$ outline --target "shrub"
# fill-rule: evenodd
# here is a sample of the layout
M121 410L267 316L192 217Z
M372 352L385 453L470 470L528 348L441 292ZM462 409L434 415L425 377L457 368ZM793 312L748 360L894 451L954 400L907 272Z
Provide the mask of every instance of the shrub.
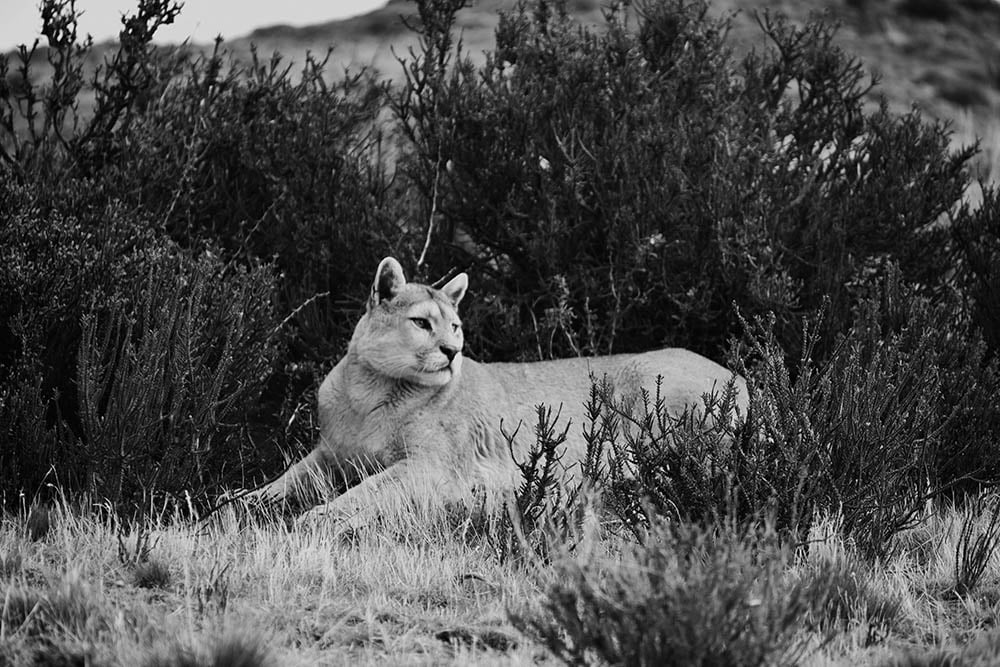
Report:
M587 405L588 423L584 425L587 455L583 464L584 476L603 492L604 504L639 542L643 540L650 524L658 517L706 524L732 519L734 515L732 477L736 452L734 443L742 437L745 424L739 421L734 409L735 387L730 383L703 397L704 405L693 405L680 415L669 414L660 392L662 378L658 378L654 395L643 393L640 401L633 403L616 397L612 384L605 379L592 378L590 398Z
M952 218L950 228L954 242L954 260L956 277L963 302L954 309L962 312L963 327L956 336L945 339L954 364L954 370L945 377L945 384L948 394L953 397L967 391L972 399L956 403L957 413L949 431L950 441L963 444L964 464L955 469L955 465L946 466L942 471L943 482L954 484L958 492L975 492L980 485L988 484L999 475L997 451L1000 428L1000 407L994 397L1000 393L1000 294L1000 189L986 186L982 205L976 210L964 204ZM975 344L980 337L984 344Z
M511 456L519 472L519 485L503 502L499 512L492 516L487 516L486 537L499 561L526 564L549 564L555 550L572 548L576 528L582 520L584 487L580 483L572 484L562 459L565 452L562 448L571 424L559 424L559 414L553 415L551 408L539 405L537 409L537 421L535 425L535 442L528 450L523 460L518 460L514 450L514 442L520 423L513 432L501 431L508 444Z
M632 405L616 400L608 384L594 380L584 432L589 450L583 469L602 488L605 503L640 542L652 518L663 517L709 524L728 518L749 522L771 516L777 531L803 537L819 514L839 514L844 532L866 557L885 557L895 534L919 520L929 500L945 494L958 495L995 482L996 437L965 418L981 413L995 419L996 407L989 398L998 392L995 365L985 361L982 343L953 299L922 297L903 285L899 271L891 266L859 296L851 328L832 342L823 340L822 326L806 320L799 363L791 364L775 333L775 317L747 327L744 363L750 389L749 420L734 421L731 386L684 415L669 415L658 393ZM821 347L832 350L825 361L815 351Z
M568 18L565 3L540 0L501 16L495 52L477 69L450 34L461 0L419 0L418 47L404 62L405 84L393 94L364 71L332 80L320 58L307 58L299 74L278 56L237 61L218 44L210 54L153 47L152 38L179 10L173 2L145 0L124 21L119 45L94 70L92 44L77 39L74 3L46 0L41 9L47 42L0 63L0 291L0 465L6 502L51 480L76 488L93 486L118 503L133 504L149 493L205 492L223 479L241 486L279 458L277 450L312 439L310 389L344 349L377 260L395 253L420 277L470 267L485 295L465 308L469 353L488 360L538 358L680 345L720 358L740 329L734 301L748 319L775 313L753 349L761 363L759 418L769 436L714 431L690 415L657 434L655 399L631 423L610 407L592 428L632 423L634 443L672 440L662 461L631 456L635 476L612 483L620 514L644 530L643 502L697 516L754 516L778 502L781 530L807 522L814 505L845 503L849 528L879 524L861 506L877 500L889 532L928 490L961 492L996 477L997 391L995 301L997 195L988 193L982 209L954 208L966 185L970 149L949 154L947 127L862 107L869 88L859 64L834 46L834 29L816 21L800 27L765 13L759 23L770 46L737 58L727 44L728 21L711 19L702 0L676 0L640 6L635 14L610 10L604 28L582 29ZM876 329L857 329L867 312L857 307L888 263L898 265L899 296ZM905 482L906 497L873 497L862 485L876 469ZM827 302L816 337L800 336L800 317L812 317ZM885 445L900 459L865 460L865 447ZM936 337L929 332L948 312L962 314ZM50 74L40 83L33 63L47 58ZM904 458L903 436L924 447ZM813 475L814 466L833 461L834 471ZM78 104L89 88L94 105Z
M921 296L917 290L904 284L900 275L891 270L864 290L855 311L855 323L852 330L858 332L869 348L897 344L902 355L913 355L922 345L927 345L927 358L934 378L912 390L930 391L936 386L937 395L929 407L935 412L939 430L928 481L928 491L935 495L948 495L958 499L970 494L977 495L983 488L993 485L1000 474L997 464L1000 427L1000 405L992 398L1000 393L1000 369L997 358L983 342L983 328L977 325L975 311L950 289L933 298Z
M229 266L209 254L190 260L120 210L113 210L95 234L91 229L92 220L73 217L47 220L28 208L9 221L2 232L10 241L1 279L9 288L7 333L15 343L6 368L0 412L5 413L4 447L0 447L0 460L13 474L3 478L5 496L12 503L20 490L35 491L49 477L70 491L88 489L116 504L143 505L143 492L192 493L196 500L230 471L231 462L248 452L247 425L276 357L272 272L264 266L245 269Z
M512 623L568 664L617 664L648 665L671 664L758 665L797 664L806 650L801 631L804 623L827 605L829 582L821 577L790 583L784 575L789 555L766 529L739 530L726 526L704 529L691 524L656 522L646 542L633 548L622 561L605 568L596 561L556 563L556 572L539 609L510 610Z
M983 471L978 462L965 459L968 444L954 425L963 405L982 400L987 393L970 380L982 372L978 342L967 326L953 320L953 310L944 303L934 303L903 287L899 273L892 268L859 303L852 328L840 337L828 362L818 363L813 357L819 336L815 325L806 333L803 356L793 376L785 364L785 355L768 329L759 325L753 354L759 360L750 376L753 412L760 430L750 440L750 460L758 462L753 474L736 477L736 485L749 507L770 499L778 510L777 523L801 530L807 527L817 509L842 515L844 532L855 540L862 554L884 557L894 535L921 517L927 501L948 489L957 478L979 478ZM970 379L960 390L953 382L958 374Z
M263 61L254 50L248 63L235 60L217 43L213 53L187 60L185 74L171 80L161 95L149 104L127 138L135 147L109 178L118 192L128 193L137 206L166 221L166 232L183 247L197 250L205 244L219 248L227 258L272 261L284 277L278 296L281 310L294 313L289 361L324 366L342 352L369 284L372 268L390 251L406 255L391 196L400 194L391 188L380 116L384 89L364 72L331 81L324 69L326 61L308 56L299 74L277 54Z
M816 22L800 27L765 13L760 25L771 47L737 59L727 45L727 20L710 19L704 2L689 0L639 4L634 24L624 12L610 11L603 29L581 28L567 16L564 3L542 0L502 15L495 50L477 70L447 32L457 3L444 0L419 2L422 49L406 62L407 83L393 104L414 149L405 173L421 196L421 220L429 221L428 265L473 267L491 301L466 310L470 346L488 358L505 359L647 349L665 344L685 346L720 359L729 337L739 329L733 301L749 316L774 311L780 344L797 355L796 320L830 300L824 326L829 333L841 331L850 318L851 284L862 278L872 262L890 258L899 263L904 279L931 287L941 284L947 264L944 230L932 224L962 196L970 150L949 155L946 127L924 124L916 114L896 118L885 109L866 114L862 105L869 88L858 63L835 47L833 27Z
M6 343L0 356L0 436L0 465L7 472L0 480L0 487L7 503L13 506L21 490L32 495L41 490L43 480L72 484L73 466L64 466L76 438L68 423L75 420L78 404L74 381L83 312L88 301L109 304L121 299L123 286L146 271L147 260L161 244L150 228L115 206L81 215L45 213L34 204L29 188L6 183L0 184L10 214L0 225L0 288L5 296L0 302L0 337Z
M92 483L115 502L136 503L139 488L177 494L189 484L196 497L224 478L236 486L277 455L274 448L311 436L308 422L296 418L308 397L304 391L343 348L355 319L355 298L366 290L372 266L401 238L393 207L386 204L390 188L378 117L383 91L368 75L346 75L341 84L326 81L321 60L309 59L300 78L278 58L239 64L220 49L204 57L182 49L156 49L150 42L158 26L171 22L179 9L171 2L143 0L134 14L124 18L119 46L94 70L91 41L78 41L73 3L47 0L41 10L48 47L22 49L14 73L9 58L0 57L0 205L8 214L1 223L0 312L0 462L4 497L12 504L20 491L39 493L47 479L77 490ZM34 68L40 56L49 60L49 79L40 85ZM95 90L95 104L81 103L81 91ZM251 439L270 445L250 451ZM278 326L275 313L289 314Z
M77 374L81 429L78 471L86 475L86 486L115 505L149 499L155 492L186 493L203 502L205 490L218 488L231 462L254 456L252 445L245 437L245 430L268 377L275 354L271 301L273 276L266 267L248 270L230 268L210 256L192 260L165 257L121 304L96 304L84 317Z
M95 176L126 153L123 140L133 120L141 114L146 103L175 71L178 63L171 51L160 52L151 42L159 26L171 24L180 11L180 4L166 0L139 0L135 13L124 16L116 50L88 76L84 69L93 45L91 37L78 42L77 25L78 12L72 0L46 0L40 4L42 34L49 44L39 53L37 39L30 48L22 44L18 51L17 85L9 85L10 59L0 55L0 160L23 182L36 181L55 188L68 170L82 177ZM32 72L32 60L43 54L52 70L47 85L36 85ZM90 109L79 104L79 94L86 88L94 91L94 101Z
M968 299L975 325L980 329L993 357L1000 351L1000 188L988 186L983 188L983 201L977 209L966 204L959 208L952 217L950 228L955 245L955 263L962 292Z

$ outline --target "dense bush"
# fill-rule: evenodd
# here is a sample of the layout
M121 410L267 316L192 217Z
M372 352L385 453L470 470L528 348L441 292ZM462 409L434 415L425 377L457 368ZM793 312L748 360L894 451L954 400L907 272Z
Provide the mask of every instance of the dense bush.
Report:
M387 197L393 194L384 156L380 113L383 91L368 75L358 74L330 83L322 61L309 57L299 73L277 55L261 62L255 51L247 64L231 60L217 43L213 53L188 60L182 75L172 78L158 97L150 102L128 137L133 149L109 176L116 190L165 223L166 234L191 251L205 244L220 248L227 258L271 261L284 278L279 287L279 307L288 313L309 301L296 315L290 359L313 364L327 363L341 353L368 288L373 268L386 253L408 254L395 218L397 211Z
M458 1L420 2L421 50L405 63L407 83L393 105L414 150L405 172L422 196L430 265L471 265L492 299L466 310L471 349L487 358L533 358L683 345L720 359L730 338L742 334L733 303L751 320L766 315L767 324L748 329L742 354L755 393L750 428L728 433L693 415L665 417L652 396L644 409L629 412L606 395L600 416L588 428L613 430L615 455L605 480L614 510L630 526L648 525L648 512L697 519L774 515L779 526L801 536L819 512L842 512L846 531L868 556L884 555L896 533L916 519L929 499L996 481L997 371L980 339L996 335L990 317L997 262L996 210L956 208L968 183L967 163L974 149L949 152L947 126L861 106L868 88L860 65L835 47L833 28L818 22L799 27L765 13L759 23L771 46L738 58L726 47L727 22L708 19L706 3L683 0L639 5L633 16L611 10L605 29L582 29L567 16L564 3L539 1L502 16L495 51L476 69L448 33Z
M869 321L863 320L840 339L828 361L823 362L813 357L819 338L815 326L808 332L796 376L789 373L782 351L768 328L760 327L755 350L761 361L751 380L756 428L740 454L749 465L740 465L736 482L740 495L750 507L768 506L778 515L778 523L803 535L818 513L840 513L845 534L852 537L865 555L884 556L892 537L919 517L927 500L939 490L935 465L937 456L943 449L942 435L953 414L942 402L937 343L951 332L941 331L940 309L931 317L907 321L901 333L889 331L883 337L870 335ZM878 297L863 305L872 308Z
M961 293L965 295L975 323L980 329L992 355L1000 353L1000 186L985 186L982 205L975 209L965 204L952 216L950 228L954 239L956 272Z
M670 415L657 393L632 406L617 399L607 382L594 381L584 433L591 451L584 470L604 491L606 507L641 541L653 519L664 516L708 525L726 518L752 522L768 516L779 532L801 540L819 516L840 515L842 530L866 556L882 557L892 548L894 536L921 518L928 502L943 495L951 496L997 481L995 428L1000 381L995 362L986 362L982 343L968 321L955 321L961 304L921 297L902 284L899 271L890 266L884 279L876 280L856 306L851 327L834 341L823 341L818 321L807 321L801 356L793 368L777 338L774 317L747 326L750 346L745 355L751 395L747 421L735 420L729 387L684 414ZM816 355L822 346L832 350L824 360ZM601 468L602 452L607 452L607 465Z
M121 300L127 285L147 272L148 258L163 248L153 231L118 207L109 206L107 210L84 216L43 211L32 203L36 195L9 183L2 185L5 214L0 236L3 259L0 268L0 287L4 295L0 309L3 317L0 335L4 342L0 372L0 465L5 472L0 481L6 500L13 501L19 491L36 492L45 476L54 472L54 481L71 482L63 477L74 474L75 466L69 465L68 452L75 447L75 436L67 421L72 422L77 404L74 381L81 318L88 303L113 303Z
M192 258L114 209L95 232L89 229L93 219L43 217L31 210L16 213L3 230L5 254L1 280L6 288L7 334L13 343L7 350L0 393L0 421L3 425L0 464L6 473L0 480L5 497L12 501L20 490L36 491L46 478L68 490L88 488L113 501L129 504L155 489L178 494L186 490L199 499L232 468L232 461L257 458L248 448L259 399L276 357L273 271L263 266L246 269L228 265L209 253Z
M733 475L740 452L734 445L747 439L746 422L740 422L734 408L735 388L731 383L704 397L704 404L691 406L681 414L670 414L662 397L659 381L655 392L634 403L618 397L606 378L595 379L587 405L588 421L583 428L588 450L583 469L584 477L597 488L603 489L605 505L638 540L644 539L645 532L656 517L666 517L684 521L706 523L735 518ZM755 518L763 518L762 511Z
M448 19L457 3L442 0L420 3L425 49L410 63L395 108L415 148L407 173L423 196L426 215L434 214L430 263L472 265L483 290L496 298L469 314L472 349L489 358L519 358L646 349L664 344L681 345L718 358L738 326L733 301L749 316L774 311L782 343L792 350L799 316L830 300L825 326L835 333L850 319L851 285L865 278L872 265L889 258L899 263L905 279L932 288L944 282L947 259L944 230L932 224L962 196L970 151L949 154L946 127L923 122L915 113L904 117L862 110L867 87L859 64L833 44L833 28L818 22L799 27L766 13L760 21L771 47L737 58L726 45L727 21L708 18L706 4L697 0L639 3L635 18L611 10L604 29L582 29L565 14L565 3L543 0L501 16L496 49L478 70L448 39Z
M35 494L45 478L71 491L86 488L126 505L139 501L141 492L191 493L198 500L223 481L240 485L282 446L311 437L309 420L300 419L304 391L343 349L374 264L392 250L385 230L397 230L392 208L384 202L390 183L378 153L381 89L368 77L350 76L337 85L322 78L322 63L310 59L300 77L275 59L239 64L218 49L208 56L150 45L157 27L172 20L178 10L172 3L143 0L134 15L124 18L119 48L92 72L91 42L76 40L76 9L69 2L45 2L41 10L48 49L25 48L12 58L0 57L0 197L2 249L0 345L3 493L9 502L22 490ZM33 68L50 74L40 85Z
M470 269L476 296L463 305L468 355L489 360L529 359L677 345L745 361L756 401L749 426L720 431L696 414L656 419L656 398L630 422L611 396L595 403L592 429L613 428L621 446L609 469L590 468L619 501L616 511L641 534L653 514L758 516L777 506L779 527L802 531L818 508L843 510L847 530L876 553L922 499L949 490L957 494L997 479L997 380L1000 196L988 187L982 208L955 207L968 183L969 150L949 153L947 127L861 106L868 87L858 63L835 47L833 28L818 22L796 27L774 15L760 17L768 47L739 56L729 48L726 21L710 18L699 0L672 0L609 12L603 28L581 28L567 16L565 3L537 0L501 17L495 50L476 68L450 34L461 0L418 1L420 46L402 61L405 80L393 90L363 72L334 80L313 57L295 72L278 56L237 61L219 44L210 52L155 48L151 37L179 11L166 0L142 0L124 21L119 45L95 70L92 44L78 40L73 2L48 0L41 5L46 46L0 59L0 463L6 499L52 479L129 504L151 490L207 496L222 481L245 485L274 470L280 449L310 444L309 391L345 348L378 259L394 253L417 279ZM532 522L552 503L529 484L520 511ZM768 323L744 329L734 303L747 321ZM898 493L873 478L898 480ZM817 329L803 336L803 317Z
M833 569L793 582L784 573L790 556L766 530L742 531L727 527L706 530L688 525L657 522L646 544L634 547L616 567L603 567L598 558L580 563L565 560L547 591L541 609L514 609L511 616L515 626L547 647L567 664L694 665L797 665L808 648L800 631L804 623L816 622L838 592L831 584Z
M265 266L251 270L229 269L211 256L194 259L166 257L154 265L148 278L135 286L125 305L94 305L84 313L76 376L81 438L74 474L86 473L87 485L99 496L114 503L163 491L219 488L233 462L255 459L251 440L244 437L254 413L275 357L272 308L273 274Z

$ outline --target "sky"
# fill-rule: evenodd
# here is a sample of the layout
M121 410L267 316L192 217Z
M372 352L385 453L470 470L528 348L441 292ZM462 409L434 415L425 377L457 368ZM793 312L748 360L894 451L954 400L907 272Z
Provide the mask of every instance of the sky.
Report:
M210 43L218 33L229 39L244 35L255 28L277 24L300 26L361 14L386 4L386 0L182 0L183 7L176 22L157 31L157 42L179 42L188 37L199 43ZM21 43L30 43L39 33L41 25L38 0L0 0L0 52L5 52ZM76 7L83 12L78 25L78 33L81 38L89 32L97 42L117 36L122 14L134 10L138 0L76 0Z

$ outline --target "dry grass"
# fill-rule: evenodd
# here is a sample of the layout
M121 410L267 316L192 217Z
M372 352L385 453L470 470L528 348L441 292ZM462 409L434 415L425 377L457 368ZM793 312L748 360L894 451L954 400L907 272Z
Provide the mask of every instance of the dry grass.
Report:
M26 540L19 518L6 518L0 526L0 553L5 554L0 580L6 602L0 652L17 664L54 647L87 657L95 664L135 665L185 649L205 653L226 639L263 649L274 664L451 664L534 663L539 649L519 643L504 614L507 603L536 594L531 580L496 565L485 545L467 546L444 521L434 528L349 535L314 529L286 530L281 524L241 523L232 511L205 524L162 523L150 533L150 558L170 573L154 587L119 559L118 524L91 511L71 511L64 507L55 511L53 530L41 541ZM142 540L133 531L122 539L127 546ZM46 600L61 612L49 615Z
M547 664L555 661L543 648L515 631L506 613L538 602L556 569L499 564L488 545L466 521L442 512L435 517L402 513L377 528L348 533L321 526L286 529L283 524L241 521L231 510L200 524L175 520L161 522L149 535L149 562L137 566L119 558L119 525L96 512L58 507L53 513L53 528L38 542L25 535L23 517L6 517L0 524L0 590L4 599L0 632L0 664L82 659L97 665L210 664L209 656L229 656L233 664L263 665L380 664ZM809 647L804 665L862 665L936 654L980 659L995 654L996 642L988 632L1000 601L1000 565L993 558L979 586L962 597L954 594L955 546L961 532L962 516L951 510L900 536L896 554L883 564L858 561L831 519L814 529L808 546L785 572L790 582L807 576L823 563L848 563L837 585L842 601L829 608L821 630L801 628L801 641ZM629 552L618 539L607 538L563 558L610 572L628 565ZM153 585L136 575L151 568L168 572ZM144 542L134 531L124 536L125 546Z

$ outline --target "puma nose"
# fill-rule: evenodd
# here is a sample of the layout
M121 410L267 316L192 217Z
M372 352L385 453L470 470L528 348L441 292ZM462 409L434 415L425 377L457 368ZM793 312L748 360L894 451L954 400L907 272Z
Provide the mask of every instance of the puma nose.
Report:
M450 363L455 357L459 352L458 348L453 347L448 345L441 345L440 348L441 352L445 355Z

